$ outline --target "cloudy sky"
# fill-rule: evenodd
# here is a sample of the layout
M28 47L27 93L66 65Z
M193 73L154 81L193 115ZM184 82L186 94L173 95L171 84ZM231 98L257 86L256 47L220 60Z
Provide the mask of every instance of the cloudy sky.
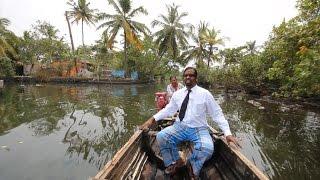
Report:
M216 29L221 31L220 35L230 39L225 43L225 47L233 47L241 45L248 41L256 40L259 46L266 41L274 25L280 24L283 19L289 19L297 15L297 11L295 7L296 0L133 0L133 7L144 6L147 10L149 14L145 16L138 17L137 20L146 23L150 28L150 24L153 20L158 18L159 14L166 14L166 4L173 4L180 5L180 12L187 12L189 15L183 19L185 23L190 23L194 25L199 24L200 20L207 22ZM60 30L59 35L66 37L69 43L68 30L64 15L65 10L69 9L68 5L66 4L67 0L0 0L0 17L8 18L11 22L9 29L13 31L20 37L25 30L30 30L32 25L38 20L46 21L53 25ZM101 31L96 31L96 27L92 26L85 26L84 30L85 36L85 44L91 44L101 37ZM86 0L91 2L91 8L95 8L102 12L111 13L115 13L105 0ZM81 44L81 26L74 24L72 27L76 47Z

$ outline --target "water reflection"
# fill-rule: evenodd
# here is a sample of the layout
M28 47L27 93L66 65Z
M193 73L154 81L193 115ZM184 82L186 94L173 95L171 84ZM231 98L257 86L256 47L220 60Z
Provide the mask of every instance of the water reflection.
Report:
M141 85L115 85L111 86L103 85L47 85L43 87L38 87L31 85L20 86L10 85L5 87L0 97L0 179L87 179L92 176L108 162L119 148L129 139L137 125L141 124L154 113L154 93L159 89L163 90L163 86ZM230 122L232 130L236 136L242 139L241 143L243 147L242 152L272 179L316 179L320 178L319 166L320 152L320 126L319 109L285 109L280 104L262 102L265 110L258 109L247 102L251 97L226 96L218 92L215 97L223 109Z
M48 179L52 176L57 177L53 179L61 179L65 176L69 179L86 179L90 176L93 176L115 153L130 137L133 132L135 127L149 117L152 113L149 109L153 108L153 93L145 91L145 86L71 86L49 85L40 88L30 85L21 87L12 85L6 87L1 98L0 105L0 145L11 147L11 151L3 152L4 148L0 149L0 179ZM63 165L57 163L53 164L53 168L47 169L32 159L28 159L28 156L33 157L38 155L37 159L41 159L45 164L54 162L55 160L42 155L42 152L47 151L47 147L36 143L41 139L48 143L59 145L50 147L55 150L53 157L57 156L64 159ZM35 169L44 172L42 176L36 176L29 171L21 173L11 173L10 169L22 167L13 156L18 152L25 155L24 159L35 165ZM22 139L25 145L30 150L31 146L39 147L26 152L16 145L17 134L10 132L18 129L20 134L18 139ZM70 175L68 171L64 174L58 171L62 167L74 171L79 168L80 173ZM73 167L80 164L91 168ZM62 149L65 153L60 153ZM116 94L119 90L121 93ZM54 171L56 174L52 175Z
M319 159L320 147L319 139L320 135L320 123L319 112L313 112L313 110L301 109L289 110L286 112L281 112L281 105L269 103L262 104L267 108L264 110L260 110L245 101L239 101L235 99L225 99L225 101L221 104L231 124L233 130L237 137L240 137L243 146L242 153L267 174L272 179L319 179L320 173L318 170L320 167Z

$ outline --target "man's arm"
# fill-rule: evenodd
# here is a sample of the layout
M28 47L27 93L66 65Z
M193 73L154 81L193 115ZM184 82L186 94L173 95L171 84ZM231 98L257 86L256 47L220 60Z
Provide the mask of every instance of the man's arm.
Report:
M155 120L153 116L147 120L144 124L139 127L139 129L144 130L142 131L147 131L154 122L155 124Z
M147 120L148 121L141 126L140 125L140 129L145 130L147 130L154 122L162 119L173 115L173 114L177 112L177 106L175 100L175 96L173 96L171 101L167 105L164 109L161 110L157 113Z
M231 133L228 121L225 118L221 108L217 102L216 102L214 98L210 92L208 92L206 96L207 101L206 104L208 113L213 121L215 121L218 125L220 129L224 132L225 136L231 135Z
M208 92L207 103L207 109L210 116L213 121L215 121L223 132L226 137L227 143L230 144L231 142L235 144L236 146L241 147L239 143L238 143L236 139L231 133L231 132L228 121L226 120L221 108L217 102L215 100L211 93Z
M167 106L161 110L153 116L156 121L172 116L178 109L178 107L176 101L176 97L174 93L173 95L169 103L169 104L165 105Z

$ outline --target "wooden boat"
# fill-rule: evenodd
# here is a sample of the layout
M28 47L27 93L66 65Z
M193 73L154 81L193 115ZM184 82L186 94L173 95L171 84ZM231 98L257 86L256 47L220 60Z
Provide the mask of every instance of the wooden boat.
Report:
M155 135L158 131L172 123L172 119L168 118L158 124L156 123L151 126L149 132L144 132L141 130L136 131L126 144L116 153L112 160L107 163L92 180L113 179L173 179L189 179L187 168L181 168L174 177L168 177L164 173L164 167L162 159L160 155L158 146L155 139ZM206 162L203 167L200 174L200 179L226 179L230 180L241 179L258 179L265 180L269 178L265 175L236 148L232 146L228 146L224 138L215 130L211 127L209 127L214 142L215 148L214 154L211 159ZM180 145L180 154L183 159L185 158L187 154L191 152L193 146L187 142Z

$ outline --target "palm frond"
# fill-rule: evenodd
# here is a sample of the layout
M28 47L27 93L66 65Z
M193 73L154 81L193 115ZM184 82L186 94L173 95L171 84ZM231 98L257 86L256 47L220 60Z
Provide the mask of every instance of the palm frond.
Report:
M133 10L129 13L128 17L133 17L139 14L140 13L145 14L143 15L148 15L148 13L146 9L145 9L141 6Z
M115 2L114 0L108 0L109 4L111 4L114 8L118 14L123 14L123 13L116 3Z

